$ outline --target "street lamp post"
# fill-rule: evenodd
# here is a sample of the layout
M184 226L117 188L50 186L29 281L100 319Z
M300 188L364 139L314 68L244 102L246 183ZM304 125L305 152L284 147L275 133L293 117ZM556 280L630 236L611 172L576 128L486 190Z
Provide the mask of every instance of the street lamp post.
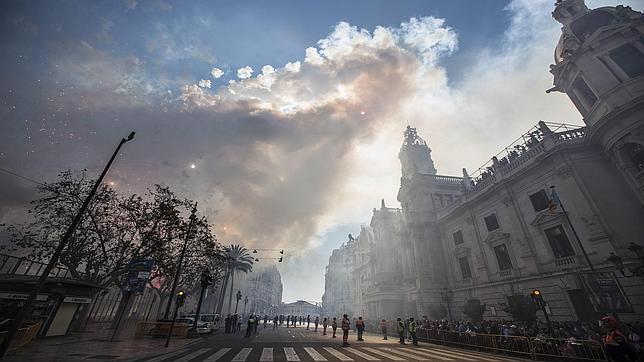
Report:
M181 270L187 247L188 242L190 237L190 233L196 216L197 206L197 202L195 202L194 206L191 213L189 222L184 241L177 268L170 293L171 296L173 296L175 292L181 272ZM170 309L172 302L172 298L169 298L167 304L163 319L167 320L169 315Z
M43 287L52 269L54 268L67 244L81 220L83 216L115 158L123 145L134 138L135 132L131 132L127 138L122 138L120 142L97 180L82 205L51 257L47 265L40 276L35 287L29 295L23 306L19 311L14 320L9 326L7 334L0 345L0 360L8 349L11 342L26 317L32 311L33 303Z
M247 295L246 297L245 295L244 300L244 304L243 315L245 315L247 304L249 300Z
M233 313L237 314L238 306L240 299L241 301L242 295L242 294L240 290L239 289L236 295L236 303L235 312Z
M193 326L190 332L189 336L193 338L198 336L197 325L200 315L201 308L204 295L205 291L208 286L212 284L212 277L210 273L209 269L206 268L200 275L201 286L201 290L193 323Z
M453 320L451 310L451 302L453 297L453 293L449 288L445 287L442 294L443 298L447 305L448 316L451 322Z

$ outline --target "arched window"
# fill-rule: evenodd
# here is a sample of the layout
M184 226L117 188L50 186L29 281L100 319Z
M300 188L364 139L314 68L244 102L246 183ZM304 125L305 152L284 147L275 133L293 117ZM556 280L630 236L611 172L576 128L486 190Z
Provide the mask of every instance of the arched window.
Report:
M626 146L626 150L629 157L635 167L640 171L644 170L644 146L639 144L631 143Z
M609 52L610 57L630 78L634 78L644 74L644 54L632 44L625 44Z

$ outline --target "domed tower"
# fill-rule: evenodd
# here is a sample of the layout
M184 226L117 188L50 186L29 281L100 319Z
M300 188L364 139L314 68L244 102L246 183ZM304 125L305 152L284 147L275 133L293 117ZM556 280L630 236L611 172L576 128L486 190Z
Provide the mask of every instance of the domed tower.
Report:
M554 77L554 87L547 91L558 91L566 93L582 115L587 126L587 136L590 141L600 145L614 162L644 204L644 15L626 6L606 7L589 9L582 0L557 0L552 17L562 24L562 34L555 50L555 63L550 70Z
M404 138L403 145L398 156L401 162L402 170L402 177L405 179L409 179L415 174L426 174L435 175L437 172L431 157L431 150L426 143L417 133L416 128L408 126L404 132Z

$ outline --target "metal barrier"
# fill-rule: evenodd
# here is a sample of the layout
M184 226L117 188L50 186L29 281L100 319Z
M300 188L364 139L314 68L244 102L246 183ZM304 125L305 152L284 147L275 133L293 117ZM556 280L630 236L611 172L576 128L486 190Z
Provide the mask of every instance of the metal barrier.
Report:
M483 334L467 333L434 329L426 329L418 328L417 333L418 341L477 350L481 351L499 353L533 359L548 360L597 361L608 361L602 344L592 340L574 340L547 338L537 338L522 336L510 336ZM388 335L398 337L395 328L388 328ZM376 333L381 334L379 330L375 330ZM409 333L405 333L406 338Z
M11 343L9 350L14 350L23 346L29 343L37 333L42 326L42 322L35 323L36 324L18 329L18 331L14 339ZM3 330L0 334L0 342L5 338L8 332Z

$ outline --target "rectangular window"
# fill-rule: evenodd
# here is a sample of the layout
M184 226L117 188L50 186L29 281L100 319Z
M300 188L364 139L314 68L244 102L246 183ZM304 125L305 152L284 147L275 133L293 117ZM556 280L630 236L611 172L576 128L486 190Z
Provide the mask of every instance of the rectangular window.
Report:
M458 245L464 243L463 235L462 234L461 230L457 230L459 231L453 233L453 238L455 245Z
M581 77L577 77L573 83L573 89L578 97L584 102L587 109L590 110L597 101L597 97L587 84Z
M620 47L615 49L610 52L610 57L629 77L634 78L643 74L644 74L644 54L631 44L625 44Z
M468 279L472 276L469 263L467 256L465 256L458 259L460 266L463 279Z
M502 244L495 247L494 246L494 251L496 256L500 271L511 269L512 269L512 262L511 262L508 250L505 244Z
M561 225L559 225L554 227L544 230L547 238L551 247L556 258L561 258L569 256L576 255L563 228Z
M540 190L540 191L529 196L533 207L535 211L539 211L544 210L548 208L549 200L545 190Z
M493 231L499 229L499 225L495 214L492 214L484 218L485 223L488 231Z

